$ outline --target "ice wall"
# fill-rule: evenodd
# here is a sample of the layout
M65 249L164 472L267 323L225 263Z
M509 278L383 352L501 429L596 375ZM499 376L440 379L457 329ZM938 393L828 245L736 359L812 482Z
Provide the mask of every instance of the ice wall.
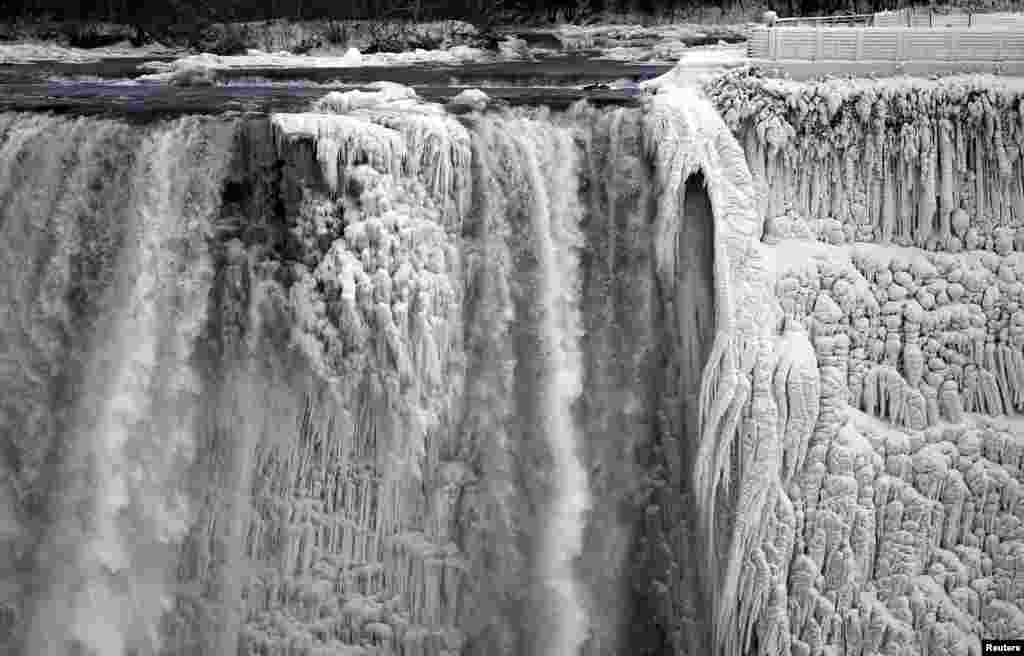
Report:
M1018 637L1024 628L1017 572L1021 540L1019 382L1017 235L1021 220L1020 89L1012 82L982 76L921 80L786 82L738 71L709 84L706 91L744 147L766 216L760 254L775 290L769 320L778 363L762 350L750 371L751 415L760 415L757 431L776 429L782 436L781 488L763 509L760 532L742 568L750 572L750 586L741 586L737 635L742 643L716 641L721 653L977 654L983 637ZM747 514L742 498L718 506Z

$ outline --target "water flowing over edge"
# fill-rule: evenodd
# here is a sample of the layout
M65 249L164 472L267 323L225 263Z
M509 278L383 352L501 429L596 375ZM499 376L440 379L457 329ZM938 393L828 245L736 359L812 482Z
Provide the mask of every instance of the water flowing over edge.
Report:
M575 561L582 554L586 515L590 507L588 478L580 459L582 432L574 416L574 406L582 394L583 380L581 312L579 306L580 271L577 250L583 245L579 225L582 216L575 183L578 176L577 145L570 130L535 129L520 135L520 154L527 157L523 169L535 194L529 214L537 246L537 305L541 307L537 328L541 351L548 363L544 368L539 415L552 460L553 485L545 531L538 544L542 576L566 603L560 613L560 627L551 638L547 654L575 654L587 638L588 628L582 602L584 588L574 575ZM114 388L123 391L112 394L99 433L111 441L95 454L98 480L107 482L98 487L96 501L101 510L94 538L87 543L84 553L115 555L127 542L115 524L123 496L119 494L120 460L125 449L118 435L124 434L115 402L139 391L129 384L138 380L125 363L113 374ZM190 319L179 323L181 334L167 335L161 330L178 321L157 320L144 299L161 299L161 291L151 296L155 279L143 274L134 282L132 306L141 309L112 331L115 353L123 353L130 344L131 360L152 361L153 340L161 339L161 354L180 364L188 359L189 344L196 336L207 310L203 302L187 302ZM436 196L445 216L459 215L466 205L457 188L464 171L447 158L460 151L458 130L453 130L456 146L450 150L440 147L441 156L423 159L414 152L403 151L396 164L394 151L370 162L379 162L387 173L422 175L429 183L427 191ZM154 220L165 221L149 242L144 238L141 253L167 245L167 240L182 237L174 230L182 228L165 208L172 193L168 190L180 174L164 171L158 184L150 185ZM165 267L193 266L192 262L207 262L194 268L195 282L183 281L184 293L200 301L209 295L212 273L201 273L209 264L199 245L185 247L191 264L172 258L162 265L159 258L148 267L167 276ZM437 127L450 119L428 115L424 120L410 122L406 114L382 111L385 120L402 139L410 138L409 127L421 131L417 143L439 148ZM334 161L358 168L366 158L359 150L377 153L377 143L389 143L387 139L350 146L339 144L319 152L334 153L332 161L319 157L321 165L332 169ZM117 643L85 634L76 637L102 654L118 652ZM180 538L184 527L168 518L169 536L154 528L153 541ZM186 388L191 369L186 364L177 374L173 368L160 371ZM141 518L159 518L163 505L148 505L139 510ZM325 173L330 188L341 191L347 172L341 177ZM169 459L173 454L175 439L171 437L163 446ZM194 446L188 436L178 433L185 452ZM155 619L163 610L139 610ZM96 584L110 596L118 597L103 583ZM146 401L130 403L137 413ZM103 581L109 574L96 573L95 581ZM117 562L110 561L105 569L117 570ZM170 290L171 298L167 303L181 302ZM413 358L431 357L428 350ZM430 171L431 165L451 168ZM161 393L173 395L173 385ZM549 158L544 161L529 161L531 157ZM109 622L117 626L122 621L115 617ZM556 135L554 146L546 140ZM81 556L83 563L94 556ZM319 128L311 133L325 135ZM169 233L158 239L161 230ZM668 193L667 182L661 193ZM720 192L715 202L723 201Z

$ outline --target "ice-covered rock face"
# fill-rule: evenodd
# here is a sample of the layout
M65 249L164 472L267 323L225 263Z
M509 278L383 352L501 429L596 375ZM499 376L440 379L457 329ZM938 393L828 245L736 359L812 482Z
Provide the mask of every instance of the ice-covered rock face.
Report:
M750 588L741 588L738 623L759 653L827 654L827 653L981 654L980 638L1018 636L1024 627L1016 558L1021 551L1020 454L1024 448L1024 425L1016 417L1021 412L1022 344L1019 338L1021 260L1016 236L1022 209L1020 144L1024 133L1018 109L1022 88L984 76L933 81L830 81L807 85L736 74L720 79L707 89L744 148L767 215L762 248L779 303L775 326L769 331L785 344L793 335L807 335L820 378L815 424L806 448L806 456L775 503L775 513L759 511L767 535L749 556L752 575L765 574ZM745 590L753 591L755 613L743 617ZM780 418L791 401L776 384ZM718 642L719 654L746 652L735 644ZM748 373L754 390L758 376L756 365Z
M336 650L340 644L383 647L387 652L464 653L614 653L626 643L630 525L620 514L638 488L631 452L652 440L645 416L679 409L636 382L657 371L646 353L667 330L674 367L690 369L692 412L699 411L700 350L689 353L690 297L718 308L717 317L698 319L707 348L717 339L717 368L728 383L737 377L737 347L756 332L758 308L769 299L749 273L758 269L752 245L760 231L740 150L706 102L688 93L664 94L644 110L575 110L561 117L535 110L469 116L463 124L396 85L381 85L374 93L326 96L310 114L272 116L273 156L285 162L281 177L285 233L274 254L250 252L250 336L258 376L245 387L252 415L243 423L263 434L251 456L251 515L241 523L239 552L267 569L259 576L238 579L236 594L245 598L240 646L246 653L277 652L293 644ZM659 576L640 575L643 589L687 597L685 558L659 539ZM794 400L778 434L797 458L810 427L806 409ZM692 213L718 256L686 244L697 233L677 226L679 209ZM766 353L754 397L767 413L773 373ZM652 312L634 311L643 297L677 308L667 328ZM809 383L805 349L781 384L801 388ZM643 621L668 625L682 608L670 603ZM663 523L676 526L689 511L666 505ZM677 472L687 450L673 447L666 457ZM625 266L636 272L636 282L613 284ZM654 232L650 231L649 199L659 200ZM606 255L575 264L583 248ZM693 188L691 177L703 171L708 189ZM607 213L607 221L581 222L588 212ZM772 469L771 454L762 454L759 467ZM736 542L745 545L761 533L755 530ZM702 257L700 274L687 263Z
M832 79L816 83L800 83L764 78L742 71L724 75L706 88L746 151L753 172L763 185L763 211L779 230L794 237L808 232L835 244L856 241L889 243L934 251L1005 250L1017 241L1019 216L1024 215L1024 188L1020 147L1024 132L1019 102L1024 86L1014 80L981 75L948 77L940 80L898 79L877 81Z

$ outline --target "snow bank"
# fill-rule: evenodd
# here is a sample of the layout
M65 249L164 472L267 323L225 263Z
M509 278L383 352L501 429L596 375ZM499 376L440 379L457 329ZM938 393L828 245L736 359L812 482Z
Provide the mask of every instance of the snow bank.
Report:
M103 59L132 58L177 54L181 51L158 44L136 47L126 41L112 46L87 49L61 46L53 43L31 42L0 44L0 64L14 64L53 61L72 63L92 63Z
M608 60L628 62L669 63L677 61L687 53L687 45L679 40L669 40L649 46L614 46L603 50L599 58Z
M364 54L353 47L340 56L316 56L292 54L284 51L269 53L257 50L249 50L246 55L223 56L205 53L180 58L172 62L147 62L140 65L140 69L168 73L185 69L238 70L264 68L343 68L381 66L396 66L421 64L452 65L475 61L486 61L493 56L481 49L467 46L455 46L444 50L426 50L418 49L407 52Z
M672 70L658 77L638 83L641 89L652 92L664 87L675 87L699 84L729 68L737 67L749 62L744 44L709 46L689 49L684 52Z
M736 26L729 28L709 28L705 26L686 24L668 24L654 26L632 25L596 25L588 26L562 25L553 34L567 50L582 49L599 49L617 46L648 45L663 41L676 42L705 42L707 38L715 39L716 35L732 37L742 36L747 26ZM709 30L715 30L714 34L708 35Z

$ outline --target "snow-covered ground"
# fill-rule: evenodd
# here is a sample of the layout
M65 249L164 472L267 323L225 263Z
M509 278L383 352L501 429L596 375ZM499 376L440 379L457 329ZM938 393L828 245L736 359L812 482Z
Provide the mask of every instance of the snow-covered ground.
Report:
M553 34L568 50L591 49L652 45L659 43L685 43L708 38L709 34L715 34L714 41L724 36L742 37L747 26L735 26L727 28L716 28L687 24L667 24L650 26L636 25L594 25L588 26L562 25Z
M698 84L712 76L722 72L727 69L749 63L744 43L730 45L706 46L689 49L683 53L672 70L658 77L639 83L639 87L647 91L653 91L663 86L684 86Z
M105 47L88 49L68 47L46 42L29 42L0 44L0 64L16 64L40 62L86 63L98 62L104 59L135 58L180 54L180 50L156 44L136 48L126 41L122 43Z

